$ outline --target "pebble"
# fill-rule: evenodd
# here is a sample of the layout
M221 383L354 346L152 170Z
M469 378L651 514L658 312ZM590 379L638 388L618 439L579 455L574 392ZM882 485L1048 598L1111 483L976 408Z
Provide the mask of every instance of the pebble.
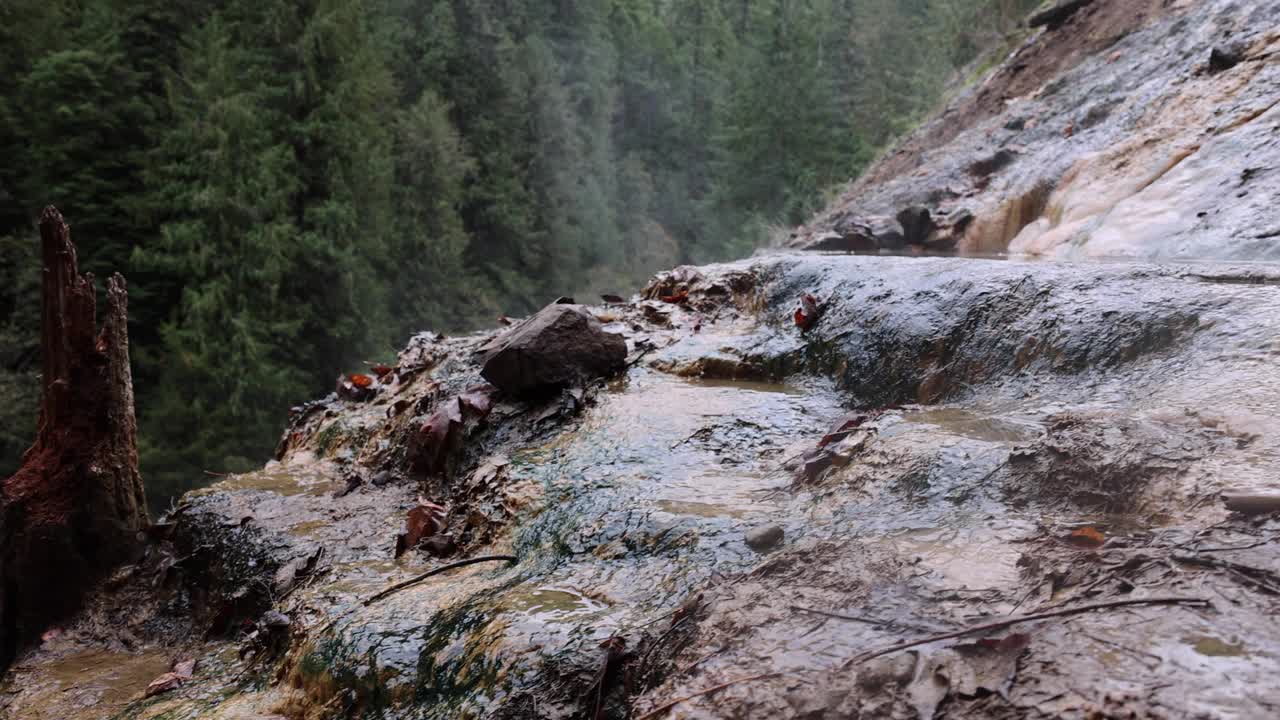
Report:
M757 552L766 552L773 549L782 542L784 535L783 528L777 525L768 525L748 531L745 536L746 545Z

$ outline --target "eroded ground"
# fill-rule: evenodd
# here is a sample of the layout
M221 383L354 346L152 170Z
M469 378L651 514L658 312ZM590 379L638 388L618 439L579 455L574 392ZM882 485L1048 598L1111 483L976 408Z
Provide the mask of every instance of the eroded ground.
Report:
M1280 586L1280 518L1229 515L1218 496L1225 487L1276 492L1278 287L1260 268L1042 265L972 260L781 256L660 276L644 296L690 290L684 303L642 298L592 310L628 339L632 366L622 377L528 403L485 391L493 404L482 417L467 416L443 456L415 435L455 399L481 392L473 353L488 337L416 338L370 400L330 399L298 409L282 443L280 461L188 496L161 529L148 561L120 573L83 618L19 660L0 697L11 718L424 718L1267 717L1279 711L1280 629L1273 620ZM448 510L438 542L394 557L408 511L426 499ZM1033 613L1171 597L1169 604L1135 602L953 637L871 657L895 645ZM192 680L144 699L149 680L188 656L198 660ZM383 589L456 559L504 554L518 559L470 564L381 597ZM822 315L804 332L791 317L803 291L821 298Z

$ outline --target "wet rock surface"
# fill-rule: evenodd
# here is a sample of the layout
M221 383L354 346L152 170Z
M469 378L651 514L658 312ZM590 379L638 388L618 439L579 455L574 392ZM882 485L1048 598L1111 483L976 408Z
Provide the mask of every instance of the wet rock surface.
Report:
M426 473L405 448L445 403L479 403L477 352L493 335L415 337L371 400L330 398L297 410L275 463L187 496L166 524L150 565L103 599L99 612L20 660L0 700L14 717L94 718L91 698L109 698L112 718L495 718L637 717L689 696L665 712L674 717L930 717L1265 716L1280 701L1270 689L1280 645L1274 621L1279 519L1228 515L1217 496L1225 486L1272 493L1280 440L1270 431L1280 399L1272 346L1280 316L1276 278L1258 266L1057 265L956 259L777 256L657 278L657 295L687 294L654 323L645 300L588 309L627 341L631 367L623 377L533 401L487 390L488 413L464 425L445 469ZM1158 596L1207 599L1212 605L1122 606L965 635L859 661L879 649L1025 613ZM452 547L443 557L426 542L396 555L397 538L422 506ZM176 635L197 663L194 677L148 699L145 686L174 664ZM821 319L803 331L792 317L802 292L824 298ZM518 563L477 563L406 583L453 560L514 554ZM830 459L810 475L803 468L815 447ZM152 619L119 626L126 605ZM169 600L144 599L158 582Z
M1172 2L1161 0L1063 0L1032 19L1032 29L1005 50L1009 54L992 70L976 76L936 115L884 155L823 214L791 235L787 247L829 251L988 254L1004 252L1061 258L1114 257L1259 260L1280 258L1280 206L1273 201L1280 191L1280 61L1280 6L1267 0ZM955 217L924 235L899 218L905 210L917 217L922 207L935 218Z

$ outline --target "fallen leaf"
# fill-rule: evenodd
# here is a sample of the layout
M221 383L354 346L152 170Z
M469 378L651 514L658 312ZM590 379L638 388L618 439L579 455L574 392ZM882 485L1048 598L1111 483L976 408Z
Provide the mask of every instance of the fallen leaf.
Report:
M688 290L681 290L670 294L662 295L658 298L663 302L673 304L686 303L689 295Z
M805 315L802 309L796 308L794 315L794 324L803 330L807 330L810 323L809 319Z
M1104 533L1091 526L1079 528L1071 532L1066 539L1070 544L1085 548L1098 548L1105 544L1106 540Z
M188 680L193 677L196 661L195 659L187 659L175 663L173 667L173 673L184 680Z
M863 413L853 413L844 416L835 422L819 442L818 447L825 447L831 443L841 439L846 436L853 430L861 426L871 416Z
M379 363L372 365L371 369L377 377L381 378L387 375L393 371L393 367Z
M510 318L504 315L500 315L497 320L500 325L507 326L514 324L514 321Z
M459 440L459 431L463 422L460 403L455 397L441 403L423 425L414 440L414 452L415 464L428 473L435 474L444 470L450 452Z
M442 506L423 499L419 497L419 504L410 510L407 517L406 528L397 545L396 557L407 551L417 547L424 539L437 535L447 527L447 510Z
M800 307L795 311L794 318L795 324L803 331L810 329L818 320L822 311L820 300L815 296L809 293L803 293L800 299Z
M1018 659L1031 640L1027 634L1014 633L1002 638L980 640L974 643L956 645L931 653L923 654L918 658L914 677L910 685L909 694L920 718L926 720L933 718L939 705L953 692L963 696L972 697L983 691L998 693L1006 699L1016 677Z
M145 697L151 697L158 694L170 691L177 688L184 682L184 678L175 672L167 672L153 679L148 685L145 692Z
M492 394L496 392L496 388L484 385L469 388L457 398L463 413L482 418L488 415L493 406Z
M376 392L373 379L369 375L355 374L347 375L343 374L338 377L336 392L340 398L353 401L363 401L373 397Z

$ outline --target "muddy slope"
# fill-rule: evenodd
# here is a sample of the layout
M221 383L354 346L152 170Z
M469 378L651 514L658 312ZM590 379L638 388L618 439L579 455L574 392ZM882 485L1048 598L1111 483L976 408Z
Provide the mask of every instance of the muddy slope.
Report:
M1105 257L1260 260L1280 258L1280 29L1280 5L1264 0L1093 0L1058 25L1036 29L997 66L957 94L943 110L898 144L814 222L796 231L786 244L801 248L957 251L963 254L1011 252L1062 258ZM921 212L929 211L929 223L919 223Z
M1280 276L1250 267L1081 266L951 259L782 256L658 276L645 295L688 298L679 304L645 299L590 310L628 340L632 364L622 377L529 401L483 387L475 351L491 338L417 336L369 398L329 398L298 409L275 463L185 497L145 562L121 572L85 616L18 660L0 700L14 718L520 718L1133 717L1265 717L1275 712L1280 630L1273 621L1280 584L1280 518L1229 516L1217 496L1225 485L1274 492L1279 444L1274 339L1280 329ZM877 650L1022 614L1168 597L1175 605L1121 605L942 640L870 658ZM396 558L396 537L422 499L446 510L430 541ZM169 692L142 698L147 681L186 657L198 659L194 676ZM443 456L421 436L452 401L465 411ZM385 589L456 559L506 555L517 559L464 566L386 595ZM793 313L802 292L818 297L819 315L805 332Z

